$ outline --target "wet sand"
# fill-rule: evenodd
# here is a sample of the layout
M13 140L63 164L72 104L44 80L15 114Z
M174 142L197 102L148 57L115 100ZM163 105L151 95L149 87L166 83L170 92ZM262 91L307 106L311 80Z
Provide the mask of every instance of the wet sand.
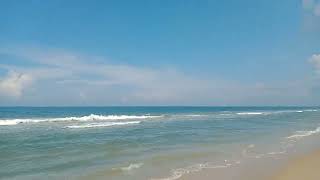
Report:
M210 170L210 169L199 172L200 173L189 174L180 178L180 179L187 180L197 179L202 180L222 179L225 180L320 180L320 149L291 159L285 160L287 162L279 163L275 162L272 158L264 160L264 167L258 167L254 164L249 163L244 166L240 167L235 167L226 169L214 170Z
M222 180L272 180L272 177L274 177L274 173L279 171L278 170L284 165L282 161L277 161L277 159L273 158L266 158L266 159L254 159L250 161L244 162L238 165L230 166L229 168L213 169L205 169L202 171L194 173L187 174L178 179L185 180L193 180L195 179L200 180L211 180L215 179ZM264 161L262 165L261 160Z

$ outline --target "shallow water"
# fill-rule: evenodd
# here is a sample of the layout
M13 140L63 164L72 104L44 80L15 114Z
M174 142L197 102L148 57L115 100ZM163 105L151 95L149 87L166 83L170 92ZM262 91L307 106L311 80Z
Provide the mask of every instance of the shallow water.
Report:
M249 159L273 156L280 156L295 150L295 143L320 133L320 109L315 107L60 107L33 108L19 107L3 108L0 111L0 179L120 179L177 179L187 174L207 169L217 169L240 165Z

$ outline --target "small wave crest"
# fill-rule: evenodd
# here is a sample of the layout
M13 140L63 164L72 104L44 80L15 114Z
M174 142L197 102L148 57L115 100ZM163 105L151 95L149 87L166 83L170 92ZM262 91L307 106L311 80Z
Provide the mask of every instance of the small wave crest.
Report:
M210 115L204 114L187 114L183 116L190 117L206 117Z
M227 160L225 160L224 163L220 164L215 164L217 163L210 162L199 164L192 165L187 167L183 168L176 169L172 171L172 175L168 177L164 178L153 178L150 180L174 180L179 179L183 176L187 174L195 173L203 170L204 169L215 169L226 168L240 164L240 161L231 162Z
M254 150L255 147L257 147L253 144L248 145L244 150L243 148L242 155L243 157L248 158L255 158L257 159L267 157L274 156L278 155L285 154L288 152L288 148L286 147L282 147L281 150L275 151L264 153L259 152Z
M114 122L98 123L93 123L81 125L74 125L66 126L65 128L75 129L88 128L104 127L115 126L127 125L134 124L138 124L142 122L140 121L130 121L128 122Z
M262 115L266 113L261 112L240 112L235 114L240 115Z
M304 111L308 112L317 112L319 110L315 109L309 109Z
M116 171L129 172L133 170L141 168L144 164L145 163L134 163L130 164L127 166L116 168L112 168L112 170Z
M315 109L307 109L303 110L289 110L277 111L273 111L257 112L241 112L235 113L238 115L267 115L276 114L291 113L297 113L312 112L316 112L319 110Z
M320 127L317 128L317 129L309 131L297 131L297 134L292 135L286 138L289 139L299 139L309 136L320 133Z
M130 170L141 168L139 167L143 166L143 163L136 163L132 164L128 165L130 166L124 167L119 168L123 171L132 171Z

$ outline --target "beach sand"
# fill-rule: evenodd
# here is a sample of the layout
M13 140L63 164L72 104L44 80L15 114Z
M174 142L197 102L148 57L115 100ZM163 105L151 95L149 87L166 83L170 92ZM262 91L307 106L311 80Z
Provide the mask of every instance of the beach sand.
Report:
M263 159L263 164L261 164L261 159L257 159L252 161L243 162L240 166L236 165L228 168L214 169L205 169L199 172L187 174L181 177L180 179L183 180L195 180L193 179L202 180L211 180L215 179L224 180L272 180L272 177L274 177L274 173L278 171L284 164L277 162L275 164L275 159L273 158L265 158L267 159Z
M283 168L280 168L280 170L275 176L272 180L320 180L320 150L319 150L298 158L291 161L289 161L288 165Z
M237 167L225 169L216 170L210 169L199 172L200 173L189 174L179 179L190 180L196 179L203 180L221 179L226 180L320 180L320 150L319 150L303 155L299 156L291 159L291 158L281 164L277 163L271 158L264 161L264 167L256 167L255 164L246 164L245 167Z

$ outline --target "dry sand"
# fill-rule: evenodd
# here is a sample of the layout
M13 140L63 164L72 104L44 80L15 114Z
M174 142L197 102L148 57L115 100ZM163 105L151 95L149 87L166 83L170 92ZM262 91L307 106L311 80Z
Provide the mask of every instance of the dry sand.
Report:
M287 166L283 168L280 168L280 170L272 180L320 180L320 150L317 151L309 154L299 158L293 160L289 162Z

